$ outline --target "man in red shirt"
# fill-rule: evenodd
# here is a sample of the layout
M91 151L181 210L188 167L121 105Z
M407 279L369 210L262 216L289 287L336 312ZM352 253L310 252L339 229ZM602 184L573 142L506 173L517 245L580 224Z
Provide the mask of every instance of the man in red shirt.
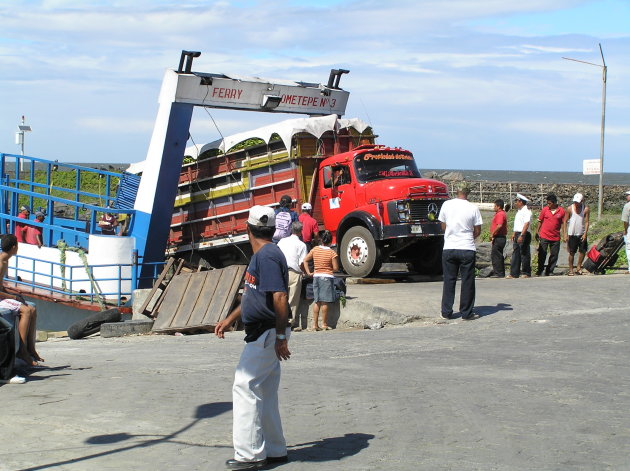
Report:
M507 216L504 210L504 202L501 198L494 201L494 210L495 214L492 221L490 231L490 238L492 245L491 254L491 258L493 269L493 277L501 278L505 277L505 262L503 253L506 244L507 226Z
M18 243L24 243L25 241L26 230L28 226L26 223L16 222L15 225L15 235L17 239ZM18 213L18 218L26 220L29 220L30 212L29 208L25 206L21 206L19 215Z
M41 227L33 226L29 225L26 230L25 242L28 244L37 245L40 249L43 245L42 236L43 231ZM46 214L40 210L35 213L35 220L40 223L43 223Z
M543 208L538 218L539 224L536 238L539 242L538 253L538 266L537 275L540 276L544 273L545 277L551 275L557 264L560 247L561 236L560 231L564 220L565 212L563 208L558 206L557 202L557 198L555 194L551 193L546 197L547 206ZM549 261L545 270L545 263L549 249Z
M310 252L313 243L313 239L317 237L319 230L319 225L317 221L312 217L312 206L309 202L304 202L301 207L301 213L298 219L302 223L303 227L302 232L302 240L307 246L307 250Z

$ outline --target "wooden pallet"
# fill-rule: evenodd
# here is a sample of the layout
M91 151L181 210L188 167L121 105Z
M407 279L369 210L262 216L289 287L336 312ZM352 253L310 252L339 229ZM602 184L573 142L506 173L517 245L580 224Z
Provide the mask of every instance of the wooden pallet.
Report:
M213 330L216 324L227 317L233 307L246 270L246 265L234 265L225 268L193 273L184 273L173 277L166 288L161 302L156 312L157 317L152 330L160 333L202 330Z

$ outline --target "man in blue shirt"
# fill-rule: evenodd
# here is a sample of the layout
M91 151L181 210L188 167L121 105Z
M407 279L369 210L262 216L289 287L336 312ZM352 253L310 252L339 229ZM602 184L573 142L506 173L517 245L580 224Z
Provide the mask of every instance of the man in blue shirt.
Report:
M239 317L245 326L246 344L236 369L233 387L233 430L234 458L226 461L226 469L239 470L261 469L269 464L288 462L287 451L278 407L278 390L280 379L280 361L289 359L288 339L290 332L288 325L290 313L288 301L288 270L285 256L272 240L275 229L275 213L271 207L255 206L250 209L247 225L248 236L254 254L249 263L245 277L245 286L241 304L224 320L215 326L215 334L220 338L224 338L224 333Z

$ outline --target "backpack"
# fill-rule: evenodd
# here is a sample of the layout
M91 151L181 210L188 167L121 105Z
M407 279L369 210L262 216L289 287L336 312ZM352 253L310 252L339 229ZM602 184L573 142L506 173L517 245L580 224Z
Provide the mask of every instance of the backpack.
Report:
M275 215L276 229L273 238L275 240L279 240L283 238L287 237L291 235L291 231L292 217L290 211L280 211Z

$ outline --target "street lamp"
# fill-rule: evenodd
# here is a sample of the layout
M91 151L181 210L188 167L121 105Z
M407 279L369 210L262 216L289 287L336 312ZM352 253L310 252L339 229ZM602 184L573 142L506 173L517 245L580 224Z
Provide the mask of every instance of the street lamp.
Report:
M601 215L603 211L603 185L604 163L604 146L605 124L606 93L607 68L603 54L601 43L599 43L599 47L603 65L565 57L563 59L569 60L595 66L602 68L602 109L601 124L600 147L600 161L599 184L598 218L598 220L601 219Z
M16 144L21 146L21 155L24 156L24 144L25 132L33 131L29 125L25 125L25 116L22 116L21 125L18 125L18 130L16 133ZM23 171L23 165L24 159L20 159L20 171Z

